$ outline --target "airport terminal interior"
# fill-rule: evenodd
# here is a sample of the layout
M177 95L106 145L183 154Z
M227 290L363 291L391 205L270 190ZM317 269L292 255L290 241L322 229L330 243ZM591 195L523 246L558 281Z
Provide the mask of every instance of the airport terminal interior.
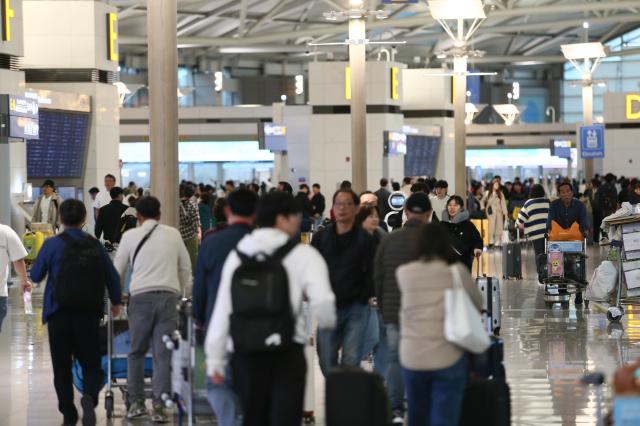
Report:
M366 426L640 425L640 0L0 0L0 425L81 425Z

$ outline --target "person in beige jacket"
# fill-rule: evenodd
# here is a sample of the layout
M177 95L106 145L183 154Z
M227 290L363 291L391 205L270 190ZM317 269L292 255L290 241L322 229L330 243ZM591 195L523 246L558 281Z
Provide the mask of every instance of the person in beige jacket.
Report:
M401 266L396 273L401 295L400 334L400 360L408 404L408 426L414 426L432 424L458 426L460 414L469 367L468 357L464 350L447 341L444 334L445 306L445 290L453 288L454 280L452 268L456 268L462 278L462 284L476 307L480 312L482 304L482 298L466 267L461 263L456 263L456 257L450 246L448 233L440 224L430 224L421 228L418 240L418 250L419 260Z
M499 180L494 180L486 198L486 211L489 224L489 246L502 246L502 235L504 228L505 221L508 217L508 210L505 195L502 191Z

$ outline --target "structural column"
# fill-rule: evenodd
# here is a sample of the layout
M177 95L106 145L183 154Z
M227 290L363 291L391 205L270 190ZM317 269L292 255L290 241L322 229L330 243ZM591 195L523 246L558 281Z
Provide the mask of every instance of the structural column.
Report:
M366 56L365 44L349 44L349 58L351 73L351 137L352 185L354 190L359 193L367 189L367 160L366 137L366 82L365 78ZM350 19L349 24L349 38L352 40L363 40L366 38L365 29L365 21L362 19Z
M466 73L458 72L462 70L466 71L466 58L454 57L454 70L453 85L455 136L455 182L452 189L455 190L455 194L465 198L467 191L466 147L466 135L465 112L467 84L467 80Z
M583 118L583 125L593 125L593 86L590 81L589 84L584 84L582 90ZM594 175L594 162L591 158L584 161L584 170L585 174L584 178L588 180L592 179Z
M177 87L177 0L147 0L148 12L148 57L150 109L151 191L162 203L162 223L172 226L178 226L178 110Z

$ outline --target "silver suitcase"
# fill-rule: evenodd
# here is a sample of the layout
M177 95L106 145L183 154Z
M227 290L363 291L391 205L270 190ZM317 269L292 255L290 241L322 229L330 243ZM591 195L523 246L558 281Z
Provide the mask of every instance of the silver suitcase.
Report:
M498 278L492 277L487 277L486 274L480 275L480 267L481 259L477 258L478 272L476 280L476 284L482 296L482 301L483 319L488 332L498 336L501 328L501 311L500 288L500 282Z

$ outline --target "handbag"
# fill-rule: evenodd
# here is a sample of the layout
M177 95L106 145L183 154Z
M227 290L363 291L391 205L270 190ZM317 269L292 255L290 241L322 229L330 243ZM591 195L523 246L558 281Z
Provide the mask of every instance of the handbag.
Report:
M454 283L453 288L445 290L445 311L444 334L447 341L469 352L476 354L484 353L489 347L491 343L489 336L483 326L480 313L470 298L462 284L462 280L459 269L453 264L450 268L452 273Z

